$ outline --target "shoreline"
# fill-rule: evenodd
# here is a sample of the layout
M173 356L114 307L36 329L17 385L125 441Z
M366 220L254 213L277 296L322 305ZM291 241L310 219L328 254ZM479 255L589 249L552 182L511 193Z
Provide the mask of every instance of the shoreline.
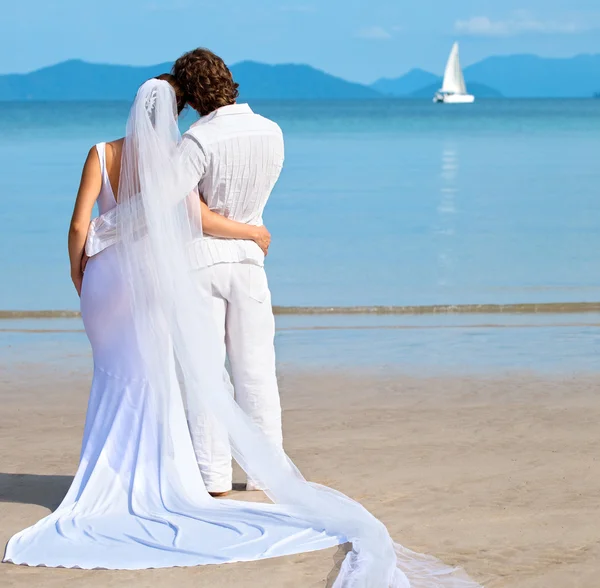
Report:
M600 302L545 302L543 303L484 304L432 305L382 306L273 306L274 315L418 315L441 314L552 314L595 313L600 312ZM80 312L75 310L0 310L0 320L27 319L81 318Z

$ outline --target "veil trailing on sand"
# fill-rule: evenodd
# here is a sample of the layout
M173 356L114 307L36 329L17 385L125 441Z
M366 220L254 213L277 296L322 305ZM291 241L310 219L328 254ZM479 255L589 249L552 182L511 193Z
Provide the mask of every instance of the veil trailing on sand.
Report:
M173 464L173 456L179 452L179 435L173 436L173 422L181 417L172 413L183 409L177 399L184 393L190 410L214 418L227 430L235 459L251 478L260 483L281 514L300 522L300 527L320 531L333 539L330 544L349 542L353 545L344 560L333 586L337 588L473 588L477 585L459 570L446 566L434 558L414 553L393 542L385 526L358 503L332 489L306 481L288 457L265 437L233 400L218 352L218 334L212 313L210 276L203 257L200 211L197 193L187 194L181 178L185 177L179 152L180 137L174 92L166 81L150 80L141 86L130 113L123 153L117 213L118 257L129 287L140 356L149 385L152 409L158 416L159 454L156 458L161 466L157 487L150 490L155 496L157 505L177 504L181 512L188 510L187 497L202 490L186 487L185 477ZM208 499L203 508L217 518L226 511L242 519L260 506L248 502ZM151 515L169 524L169 510L161 506Z

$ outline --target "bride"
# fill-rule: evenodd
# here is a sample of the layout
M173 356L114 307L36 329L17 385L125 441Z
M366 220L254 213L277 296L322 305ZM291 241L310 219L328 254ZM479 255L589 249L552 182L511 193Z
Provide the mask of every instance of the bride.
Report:
M225 236L239 236L244 229L202 213L199 195L181 184L177 94L168 81L153 79L141 85L131 110L125 139L106 150L98 148L101 176L84 190L97 198L101 211L116 207L116 243L90 259L80 285L83 322L93 350L94 372L79 467L66 497L56 511L10 539L4 560L18 564L85 568L137 569L247 561L320 549L347 542L352 544L333 586L339 588L476 588L463 572L394 544L383 524L350 498L327 487L307 482L280 448L272 445L233 401L219 361L216 326L211 315L210 282L202 250L202 222ZM197 467L185 416L185 404L218 420L228 431L235 459L266 491L273 505L211 498ZM267 233L245 234L267 246ZM76 260L83 244L71 244Z

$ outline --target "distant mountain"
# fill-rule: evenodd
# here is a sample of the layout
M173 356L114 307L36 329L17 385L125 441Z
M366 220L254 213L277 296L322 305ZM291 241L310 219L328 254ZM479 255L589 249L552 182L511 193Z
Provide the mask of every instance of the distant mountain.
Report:
M438 82L439 77L431 73L421 69L416 68L411 70L406 74L398 78L393 79L387 78L381 78L371 85L372 88L388 96L405 96L410 95L419 90L425 87Z
M543 58L533 55L515 55L490 57L465 69L465 76L467 83L472 80L498 88L504 96L511 97L590 97L600 89L600 55L581 55L570 58L558 59Z
M368 86L347 81L306 65L270 65L248 61L232 65L233 76L240 85L241 98L246 100L337 99L371 99L389 96L402 97L431 97L441 84L439 76L421 69L414 69L396 79L383 78ZM566 59L551 59L529 55L493 56L464 69L468 89L477 97L590 97L600 90L600 55L581 55ZM116 65L94 64L78 60L71 60L26 74L0 75L0 101L17 100L131 100L140 84L147 79L170 70L172 62L142 67Z
M86 63L79 60L71 60L27 74L0 75L0 100L131 100L140 84L151 77L171 70L172 62L140 67ZM343 80L306 65L269 65L247 61L231 67L235 79L240 85L240 91L242 99L361 99L378 98L382 95L372 88Z
M489 86L475 82L467 82L467 88L468 92L476 96L476 98L499 98L503 97L502 93ZM431 99L440 88L443 80L439 77L436 82L409 94L409 97L414 98L427 98Z
M166 63L144 67L138 67L115 65L93 64L78 60L71 60L25 74L0 75L0 100L131 100L139 86L145 80L170 70L172 63Z
M246 100L269 99L285 100L294 99L363 99L382 98L381 94L374 89L360 84L349 82L306 65L270 65L248 61L236 64L231 67L234 78L240 85L240 96Z

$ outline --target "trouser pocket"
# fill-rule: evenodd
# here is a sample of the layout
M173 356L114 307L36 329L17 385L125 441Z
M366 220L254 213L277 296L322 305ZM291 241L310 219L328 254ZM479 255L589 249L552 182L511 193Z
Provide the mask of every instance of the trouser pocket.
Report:
M248 264L247 268L248 276L249 296L253 299L260 303L264 303L270 293L269 290L267 277L264 268L253 264Z

